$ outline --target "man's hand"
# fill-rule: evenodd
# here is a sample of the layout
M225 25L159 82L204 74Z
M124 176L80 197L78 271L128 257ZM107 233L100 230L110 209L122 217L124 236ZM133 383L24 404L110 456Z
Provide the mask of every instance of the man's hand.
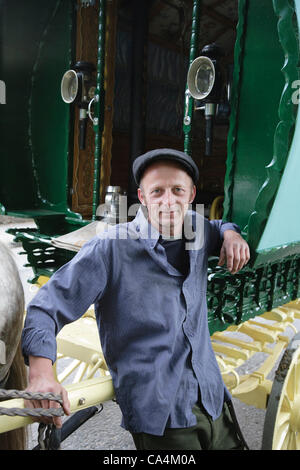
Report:
M227 269L233 274L237 273L241 269L246 265L250 258L250 252L249 247L246 241L242 238L240 234L232 230L226 230L224 233L224 240L221 248L219 261L217 265L222 266L227 260Z
M70 415L70 402L69 402L66 390L55 380L52 367L52 362L48 359L41 357L35 357L31 356L29 359L29 385L26 390L30 392L51 393L57 395L61 395L63 402L63 409L66 415ZM47 400L26 400L26 406L30 408L43 408L47 409L52 408L58 408L61 406L58 402ZM41 417L34 420L48 424L53 424L58 428L62 428L62 417Z

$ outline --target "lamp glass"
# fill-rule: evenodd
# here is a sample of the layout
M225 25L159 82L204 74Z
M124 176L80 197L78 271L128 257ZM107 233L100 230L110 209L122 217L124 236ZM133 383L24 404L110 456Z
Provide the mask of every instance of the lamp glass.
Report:
M188 72L187 81L188 89L192 97L199 100L205 99L209 95L213 88L215 81L215 68L213 63L211 59L205 56L200 56L193 61L190 67Z
M214 71L211 66L208 62L207 62L200 64L200 65L195 76L195 87L198 92L203 95L208 95L212 88L214 83L214 80L215 76Z
M61 86L61 93L63 101L67 103L72 103L76 98L78 91L78 78L77 73L73 70L68 70L64 75L62 79Z

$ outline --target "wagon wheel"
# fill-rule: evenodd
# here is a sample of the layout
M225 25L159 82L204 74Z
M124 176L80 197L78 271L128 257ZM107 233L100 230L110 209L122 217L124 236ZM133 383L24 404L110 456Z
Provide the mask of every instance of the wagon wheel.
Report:
M267 408L262 443L262 450L300 450L300 346L300 333L297 333L289 344L283 356L276 372Z
M78 383L96 376L105 376L109 375L108 369L103 354L101 346L94 313L94 309L92 306L83 316L74 322L66 325L59 333L57 337L57 359L54 368L57 380L63 385L70 383Z

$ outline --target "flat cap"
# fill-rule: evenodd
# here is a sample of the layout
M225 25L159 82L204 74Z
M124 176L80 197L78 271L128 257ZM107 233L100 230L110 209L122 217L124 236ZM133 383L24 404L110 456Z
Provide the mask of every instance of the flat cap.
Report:
M183 168L191 177L195 184L199 177L199 171L196 164L191 157L187 154L181 151L166 148L162 148L149 151L135 159L132 166L133 175L136 183L139 185L143 173L148 166L153 163L160 160L169 160L180 164Z

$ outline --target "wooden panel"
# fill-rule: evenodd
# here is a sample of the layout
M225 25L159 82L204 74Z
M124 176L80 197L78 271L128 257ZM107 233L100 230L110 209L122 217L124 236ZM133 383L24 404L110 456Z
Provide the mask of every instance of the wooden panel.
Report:
M115 36L117 13L117 1L107 3L107 8L105 58L105 108L104 127L102 143L100 173L100 202L104 202L105 188L110 184L111 164L112 130L114 78ZM90 218L92 214L93 190L94 153L95 147L95 134L92 126L92 122L88 120L86 140L86 149L80 150L78 145L79 133L79 112L76 108L75 117L74 142L72 210L81 213L84 218ZM98 6L84 8L78 8L77 18L76 61L83 60L93 63L96 68L97 62L98 20Z
M77 106L75 112L74 137L73 170L73 183L72 206L73 211L81 213L84 218L89 218L92 213L92 202L94 155L94 141L95 137L91 121L88 119L86 138L86 147L83 151L79 149L79 111ZM86 8L80 7L80 1L78 1L77 20L76 51L76 61L82 60L93 63L96 68L97 58L98 19L98 6L94 6Z

